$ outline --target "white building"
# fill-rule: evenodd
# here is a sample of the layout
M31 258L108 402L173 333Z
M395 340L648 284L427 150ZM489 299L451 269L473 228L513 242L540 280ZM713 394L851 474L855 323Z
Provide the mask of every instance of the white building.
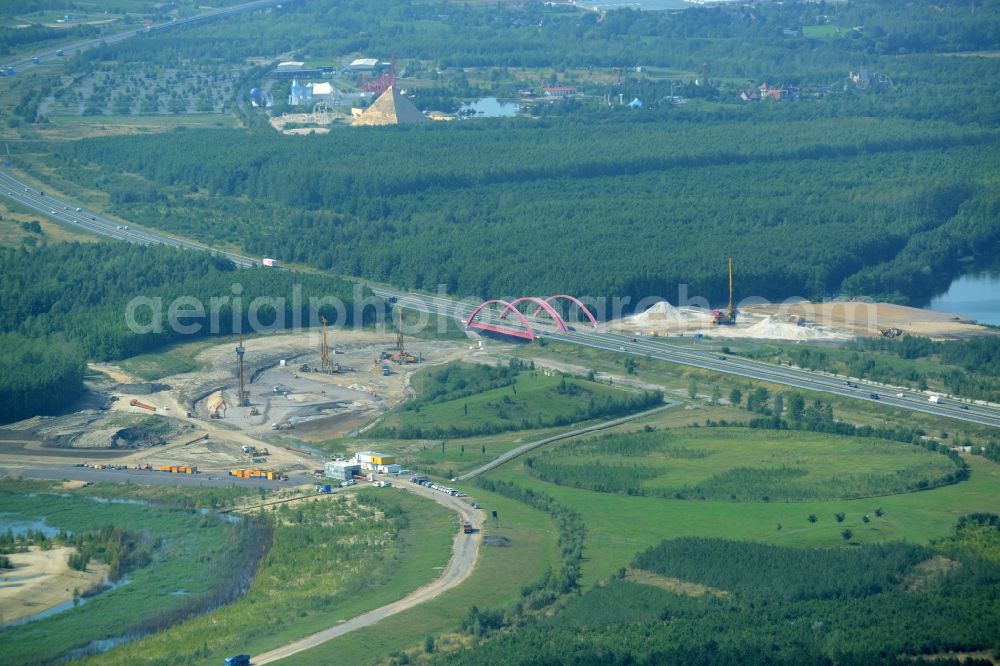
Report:
M401 466L396 464L394 456L389 456L371 451L355 452L353 460L355 464L359 465L361 470L376 472L386 474L400 474Z
M324 473L326 477L338 481L344 481L352 479L355 474L360 474L361 470L361 466L353 461L342 461L334 461L326 462L324 466Z

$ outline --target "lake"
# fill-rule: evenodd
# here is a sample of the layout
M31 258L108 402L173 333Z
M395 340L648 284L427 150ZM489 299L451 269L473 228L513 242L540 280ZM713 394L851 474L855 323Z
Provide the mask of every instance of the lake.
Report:
M953 281L945 293L933 298L927 308L931 310L953 313L965 316L984 324L1000 325L1000 270L988 270L965 275Z
M517 115L520 109L519 103L515 101L503 101L493 97L490 97L463 104L459 111L459 115L466 115L469 117L511 117Z

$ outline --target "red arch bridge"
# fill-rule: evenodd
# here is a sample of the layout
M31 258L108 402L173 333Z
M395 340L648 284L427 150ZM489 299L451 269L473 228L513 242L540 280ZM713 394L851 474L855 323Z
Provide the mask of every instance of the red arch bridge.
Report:
M508 301L500 299L491 299L482 303L471 313L466 322L466 328L498 333L533 341L536 337L534 325L554 325L558 331L567 332L571 329L552 303L558 301L567 301L578 307L596 330L598 323L594 316L579 299L564 293L544 298L529 296ZM528 310L535 306L534 312L529 316L518 307L523 304L528 304ZM509 324L511 314L515 317L520 327ZM548 317L540 319L539 315L544 312Z

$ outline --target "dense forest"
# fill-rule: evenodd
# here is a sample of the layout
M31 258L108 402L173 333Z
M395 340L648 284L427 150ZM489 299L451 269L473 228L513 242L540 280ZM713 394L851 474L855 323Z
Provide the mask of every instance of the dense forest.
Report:
M0 410L0 421L5 422L37 414L54 413L82 392L85 360L115 360L160 348L168 343L204 336L291 328L297 320L304 326L317 325L320 312L338 327L376 318L374 307L356 314L354 285L337 279L261 269L239 270L225 258L159 246L98 243L50 245L32 250L0 250L0 291L6 295L0 303L0 334L6 354L0 364L0 391L8 396ZM310 298L335 297L345 304L343 311L331 306L311 310ZM216 326L211 321L211 299L218 299ZM201 316L184 316L197 308L179 298L201 304ZM170 308L173 303L179 315L176 326L170 326ZM131 309L128 304L138 297L148 304ZM134 311L133 325L127 318Z
M265 124L266 110L240 110L246 128L90 139L61 145L25 144L61 177L107 193L115 214L173 232L219 242L239 239L246 251L417 289L446 284L452 294L483 296L570 293L598 298L662 296L676 302L680 285L716 304L725 297L725 257L735 256L738 297L819 297L839 292L920 303L977 260L994 256L1000 241L1000 199L996 191L1000 63L994 58L950 56L993 50L1000 44L1000 14L996 0L954 1L943 11L864 0L848 4L792 2L691 8L680 12L610 11L603 15L533 2L520 5L353 1L299 2L103 46L68 60L69 70L78 74L133 62L174 69L189 61L229 62L246 90L266 79L266 66L246 72L246 58L263 53L293 54L309 62L337 64L357 53L384 58L395 53L413 99L488 94L508 95L555 82L577 85L583 94L564 103L535 105L529 117L423 126L338 130L324 136L284 137ZM614 67L666 67L658 78L628 72L617 91L649 102L641 109L605 105ZM800 90L792 101L745 103L737 94L766 81ZM880 84L863 85L847 77L863 65ZM665 103L676 84L690 104ZM38 103L38 91L26 91L26 109Z
M990 253L1000 240L1000 201L983 176L1000 170L999 134L984 129L897 120L817 120L755 123L752 144L745 141L749 126L624 122L596 127L558 120L541 128L535 123L336 132L323 137L281 138L223 131L87 140L62 147L52 165L66 176L108 190L116 214L177 233L216 241L243 237L246 251L416 288L432 289L444 283L452 293L482 296L570 293L598 298L663 296L675 301L680 284L689 284L688 293L719 302L726 292L725 257L734 256L739 297L818 297L843 289L898 299L927 297L960 270L962 258ZM912 271L933 268L926 280L909 280Z
M979 520L965 520L942 548L957 565L936 575L921 568L936 553L924 547L905 544L868 545L845 549L801 549L713 539L677 539L664 542L639 555L632 566L664 577L664 588L673 578L705 586L707 592L694 597L631 581L625 570L612 580L570 600L557 616L525 623L516 634L499 634L470 648L437 659L440 664L519 664L530 654L534 663L659 664L889 664L950 663L941 653L992 649L996 644L1000 616L995 597L1000 581L1000 567L991 559L997 540L987 541L989 552L969 531L997 530ZM990 663L967 659L964 664Z

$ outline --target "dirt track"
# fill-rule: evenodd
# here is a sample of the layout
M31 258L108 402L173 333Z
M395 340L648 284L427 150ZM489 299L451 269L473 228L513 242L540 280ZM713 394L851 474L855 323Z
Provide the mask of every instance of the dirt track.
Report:
M424 603L461 584L474 570L478 555L483 517L482 511L471 508L469 502L431 489L401 481L406 485L401 490L424 496L456 511L462 519L471 522L477 531L471 535L457 533L453 543L452 556L442 576L436 580L420 588L402 599L278 648L253 657L251 661L255 666L280 660L361 628L370 626L386 618Z

